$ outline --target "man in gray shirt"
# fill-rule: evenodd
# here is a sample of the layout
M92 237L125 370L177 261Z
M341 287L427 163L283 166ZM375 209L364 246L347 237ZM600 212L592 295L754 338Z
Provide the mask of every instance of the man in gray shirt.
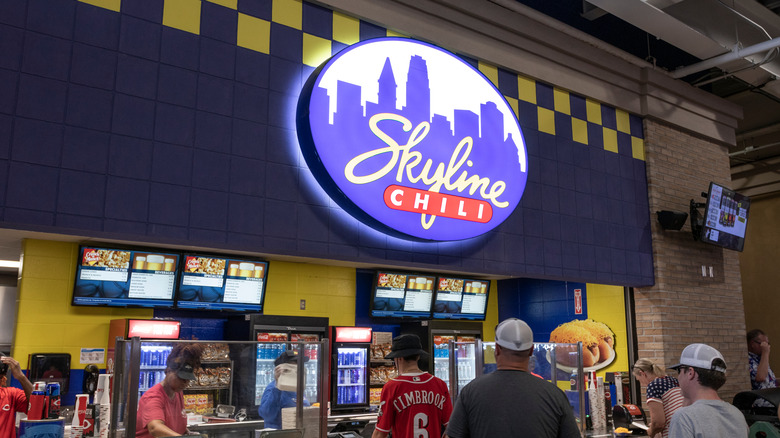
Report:
M690 401L691 405L678 409L671 418L669 438L747 438L749 430L743 414L734 406L721 400L716 391L726 382L726 366L725 361L719 351L707 344L692 344L683 349L680 363L670 368L678 371L678 379L683 396Z
M489 438L523 436L538 438L580 438L581 436L566 396L558 387L530 373L528 367L533 350L533 335L529 326L519 319L511 318L500 323L496 328L495 354L497 371L474 380L461 391L457 399L444 438Z

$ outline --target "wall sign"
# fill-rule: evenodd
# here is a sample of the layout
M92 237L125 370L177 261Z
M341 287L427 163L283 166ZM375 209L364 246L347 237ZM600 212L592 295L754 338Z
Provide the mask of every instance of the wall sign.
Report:
M297 110L297 133L306 162L319 183L339 205L360 220L386 233L419 240L445 241L466 239L486 233L500 224L513 212L522 196L527 180L527 154L520 126L510 106L493 84L471 65L443 49L414 40L401 38L380 38L359 43L344 49L315 70L302 91Z

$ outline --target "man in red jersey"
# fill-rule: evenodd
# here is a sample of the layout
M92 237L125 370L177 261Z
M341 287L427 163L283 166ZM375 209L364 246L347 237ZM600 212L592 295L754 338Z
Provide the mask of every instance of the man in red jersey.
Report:
M32 384L22 372L19 363L11 357L4 356L0 355L0 438L11 438L16 437L15 424L15 416L16 412L27 412L28 406L28 401L33 388ZM8 387L9 380L7 373L10 368L13 377L21 383L23 390L18 388Z
M392 430L393 438L416 438L423 437L438 438L442 436L452 411L452 403L446 383L440 379L419 369L418 362L422 355L428 355L422 348L420 339L417 335L407 334L394 338L390 353L385 358L394 360L399 376L386 384L382 390L377 425L371 438L385 438Z

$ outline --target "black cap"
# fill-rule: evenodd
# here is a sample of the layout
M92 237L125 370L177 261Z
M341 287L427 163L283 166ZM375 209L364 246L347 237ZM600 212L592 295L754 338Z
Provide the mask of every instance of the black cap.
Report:
M194 368L191 364L187 363L173 365L176 367L171 369L176 372L176 375L180 378L184 380L195 380L196 378L194 374Z
M292 350L286 350L280 354L274 362L275 366L288 363L296 363L300 357L297 353ZM304 356L304 363L309 361L309 358Z
M419 355L424 356L428 356L428 353L422 349L421 341L418 335L412 334L404 334L394 338L391 348L391 352L385 356L386 359L390 359L398 357L404 358Z

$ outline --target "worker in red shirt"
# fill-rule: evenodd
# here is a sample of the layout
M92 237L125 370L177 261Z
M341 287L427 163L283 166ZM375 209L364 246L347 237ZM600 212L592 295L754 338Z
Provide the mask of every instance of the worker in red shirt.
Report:
M19 364L16 360L11 357L0 355L0 438L16 438L15 421L15 416L16 412L27 413L29 398L33 388L32 384L23 373ZM8 387L9 379L7 375L9 368L14 378L21 383L23 390L15 387Z

